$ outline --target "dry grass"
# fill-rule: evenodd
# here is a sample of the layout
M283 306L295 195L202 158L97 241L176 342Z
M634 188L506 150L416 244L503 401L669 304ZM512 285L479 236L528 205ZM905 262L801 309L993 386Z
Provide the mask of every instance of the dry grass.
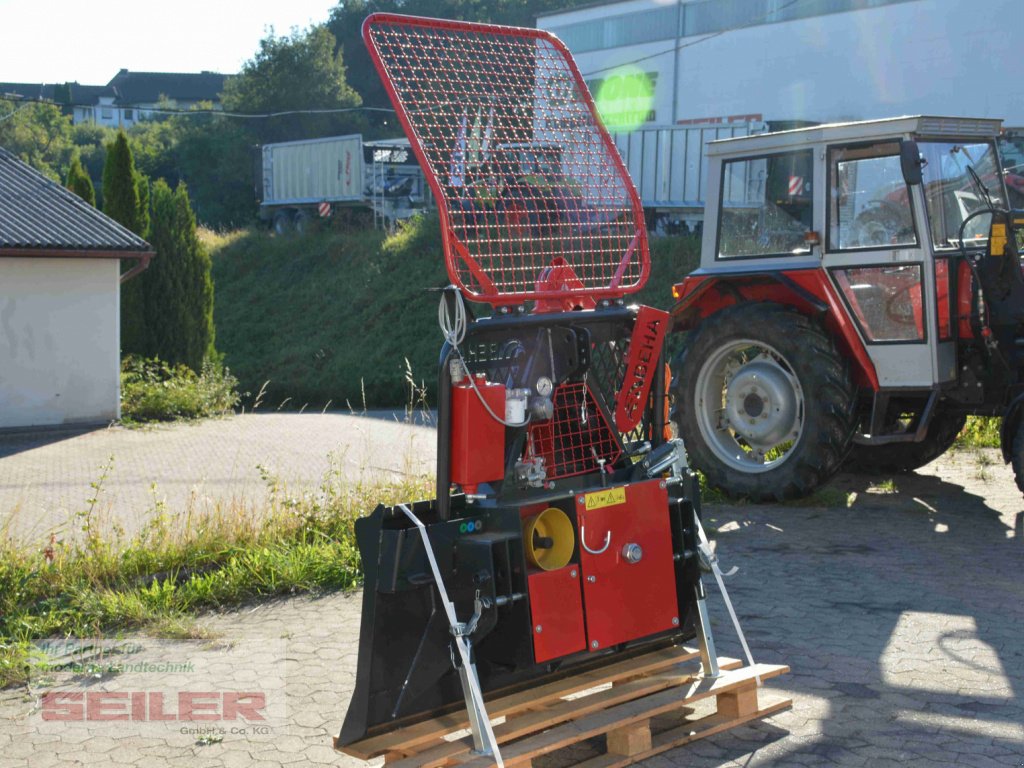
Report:
M347 481L332 466L314 491L293 493L276 478L264 471L268 492L265 504L220 503L201 513L192 507L172 515L158 501L150 511L148 524L136 535L126 536L116 525L107 525L95 517L108 470L103 470L83 511L68 522L75 534L34 544L17 543L6 531L0 531L0 687L24 681L29 673L34 640L56 637L98 637L130 631L145 631L159 636L190 637L199 631L192 620L201 611L231 606L265 596L357 587L362 576L352 523L380 504L432 497L434 483L424 476L400 481Z

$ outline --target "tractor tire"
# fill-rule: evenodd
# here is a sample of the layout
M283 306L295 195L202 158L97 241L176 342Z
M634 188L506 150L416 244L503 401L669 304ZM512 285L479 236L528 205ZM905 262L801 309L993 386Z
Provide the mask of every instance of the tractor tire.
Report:
M1012 450L1011 460L1015 481L1019 490L1024 494L1024 418L1018 421L1015 434L1012 441L1011 452Z
M809 494L839 469L848 452L856 424L854 390L846 362L821 324L784 305L758 302L736 305L709 316L689 335L677 363L677 374L673 385L675 422L695 468L702 471L708 483L732 497L758 501L791 499Z
M862 473L893 472L909 472L924 466L945 453L950 448L965 425L967 417L964 413L945 411L936 411L930 424L924 440L918 443L910 442L884 444L875 446L854 444L848 458L846 469Z

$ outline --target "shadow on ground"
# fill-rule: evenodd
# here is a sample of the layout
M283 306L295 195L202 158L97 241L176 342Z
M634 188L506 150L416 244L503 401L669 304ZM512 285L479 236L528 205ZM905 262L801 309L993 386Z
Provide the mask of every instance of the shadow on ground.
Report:
M6 429L0 429L0 459L6 458L27 451L47 446L93 432L108 428L107 424L100 425L45 427Z
M850 509L712 506L704 513L719 529L719 551L725 567L741 566L728 585L757 661L790 664L793 673L777 681L795 700L793 712L708 739L675 754L692 766L695 754L711 759L711 764L874 765L881 761L980 766L1024 764L1024 544L1020 494L1005 495L1006 471L982 463L951 472L895 476L896 493L873 493L879 478L851 475L837 477L835 487L858 492ZM741 652L720 603L714 606L719 651L735 656ZM991 504L993 483L1002 488L1001 503ZM787 727L800 735L787 738Z

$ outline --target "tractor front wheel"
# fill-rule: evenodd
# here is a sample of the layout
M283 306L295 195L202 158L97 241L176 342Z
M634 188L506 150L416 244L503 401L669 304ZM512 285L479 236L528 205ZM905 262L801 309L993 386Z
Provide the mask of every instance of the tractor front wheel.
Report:
M897 442L873 446L854 443L847 463L849 469L865 473L888 472L909 472L924 466L945 453L952 445L966 423L966 415L958 412L937 410L932 419L924 439L920 442Z
M836 471L847 454L855 425L854 392L846 363L821 325L785 306L771 303L748 303L727 308L707 318L689 336L680 357L674 387L675 404L674 419L695 467L703 472L708 482L731 496L759 501L792 499L810 493Z

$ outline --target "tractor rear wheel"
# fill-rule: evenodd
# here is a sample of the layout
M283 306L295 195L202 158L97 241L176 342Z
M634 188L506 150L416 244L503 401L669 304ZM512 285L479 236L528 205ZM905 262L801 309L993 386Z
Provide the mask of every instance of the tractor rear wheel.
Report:
M674 385L675 421L695 467L703 472L709 483L734 497L756 500L781 500L807 495L839 469L848 452L855 425L854 391L846 362L820 324L790 308L774 303L747 303L727 308L705 319L688 337L678 363Z
M854 444L846 464L849 469L859 472L907 472L915 470L929 463L943 454L950 448L965 425L967 416L962 413L937 410L932 419L925 437L921 442L899 442L873 446L869 445Z

